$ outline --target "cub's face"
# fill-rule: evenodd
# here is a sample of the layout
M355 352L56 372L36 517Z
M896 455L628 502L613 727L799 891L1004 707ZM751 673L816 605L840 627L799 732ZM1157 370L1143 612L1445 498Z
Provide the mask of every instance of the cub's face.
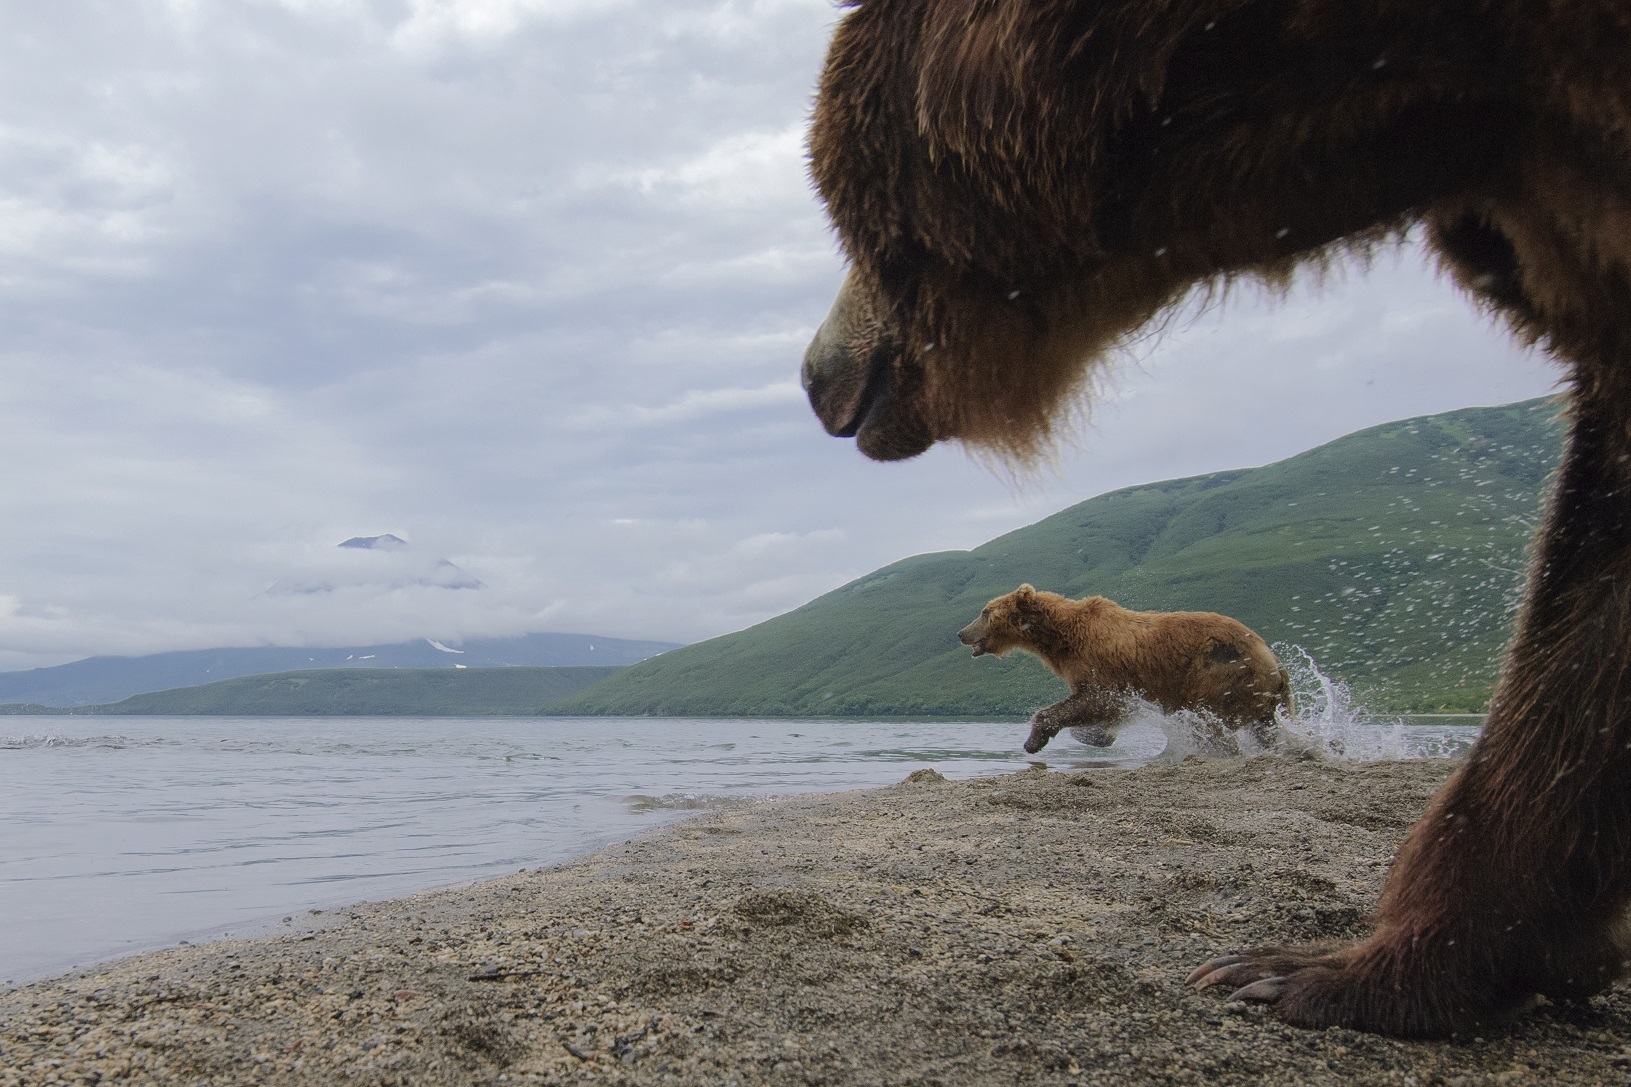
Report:
M959 631L959 641L972 647L972 655L976 657L987 654L1003 655L1023 642L1023 621L1020 614L1030 599L1029 587L1025 586L1015 592L994 599L985 606L975 620Z

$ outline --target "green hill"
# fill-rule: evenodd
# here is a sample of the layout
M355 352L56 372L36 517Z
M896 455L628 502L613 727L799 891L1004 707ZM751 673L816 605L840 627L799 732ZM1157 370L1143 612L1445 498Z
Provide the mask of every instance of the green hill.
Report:
M614 675L619 667L553 667L306 670L237 678L196 686L136 695L111 705L75 707L70 710L20 705L0 706L0 714L60 714L268 716L534 716L553 703Z
M552 712L618 715L747 716L1021 716L1063 695L1064 687L1029 656L972 660L954 636L988 599L1025 582L1073 596L1101 594L1135 609L1214 610L1238 617L1272 642L1302 646L1329 675L1349 680L1367 708L1386 712L1483 710L1521 585L1524 549L1562 444L1557 401L1548 399L1412 419L1368 429L1272 465L1129 488L1100 496L970 551L920 555L895 563L763 624L649 659L552 708Z

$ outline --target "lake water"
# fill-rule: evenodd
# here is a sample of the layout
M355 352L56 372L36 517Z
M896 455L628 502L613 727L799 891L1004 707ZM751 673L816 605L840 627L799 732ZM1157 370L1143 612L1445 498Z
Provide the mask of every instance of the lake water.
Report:
M166 944L266 930L285 915L547 865L707 807L785 795L893 784L924 765L953 778L1012 772L1034 761L1020 750L1024 724L730 720L6 717L0 725L0 982L18 981ZM1302 729L1307 741L1337 758L1426 757L1459 754L1477 733L1475 723L1417 720L1410 723L1316 722ZM1059 737L1039 756L1055 769L1139 764L1182 746L1183 724L1157 718L1127 728L1112 748L1090 748Z

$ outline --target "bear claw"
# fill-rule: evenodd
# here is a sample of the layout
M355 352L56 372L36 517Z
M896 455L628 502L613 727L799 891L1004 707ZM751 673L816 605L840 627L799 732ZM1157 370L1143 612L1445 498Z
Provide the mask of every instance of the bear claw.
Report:
M1286 978L1282 976L1272 976L1260 979L1233 992L1228 999L1232 1001L1240 1001L1254 1003L1273 1003L1279 1000L1285 988Z
M1244 955L1229 955L1210 960L1194 970L1186 979L1186 984L1204 989L1218 983L1221 978L1221 972L1224 968L1237 965L1245 961Z
M1246 955L1233 955L1215 959L1205 964L1190 975L1188 982L1200 991L1217 986L1226 986L1234 989L1229 999L1271 1002L1277 998L1285 978L1270 968ZM1270 996L1266 987L1260 994L1254 990L1270 981L1277 984Z
M1265 969L1246 956L1233 955L1217 958L1204 964L1189 975L1185 982L1201 991L1219 985L1237 986L1229 996L1228 1000L1258 1003L1273 1003L1279 1000L1285 989L1287 978L1282 975L1265 975Z

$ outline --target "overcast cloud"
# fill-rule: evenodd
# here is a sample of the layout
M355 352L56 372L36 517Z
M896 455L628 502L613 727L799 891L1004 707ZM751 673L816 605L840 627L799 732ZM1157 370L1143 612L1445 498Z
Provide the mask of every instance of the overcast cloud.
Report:
M1099 492L1127 484L1266 462L1386 419L1543 394L1554 386L1551 367L1505 343L1408 249L1369 272L1273 304L1244 296L1141 347L1056 470L1017 486L946 447L905 465L875 466L820 431L797 386L797 363L841 276L841 264L805 178L801 129L835 9L821 0L62 0L7 4L0 56L0 444L8 470L0 530L0 668L22 668L94 654L252 644L341 644L558 630L690 641L745 627L909 553L970 546ZM339 540L389 532L409 540L427 563L446 557L486 585L480 591L401 586L361 571L326 594L265 593L333 568Z

